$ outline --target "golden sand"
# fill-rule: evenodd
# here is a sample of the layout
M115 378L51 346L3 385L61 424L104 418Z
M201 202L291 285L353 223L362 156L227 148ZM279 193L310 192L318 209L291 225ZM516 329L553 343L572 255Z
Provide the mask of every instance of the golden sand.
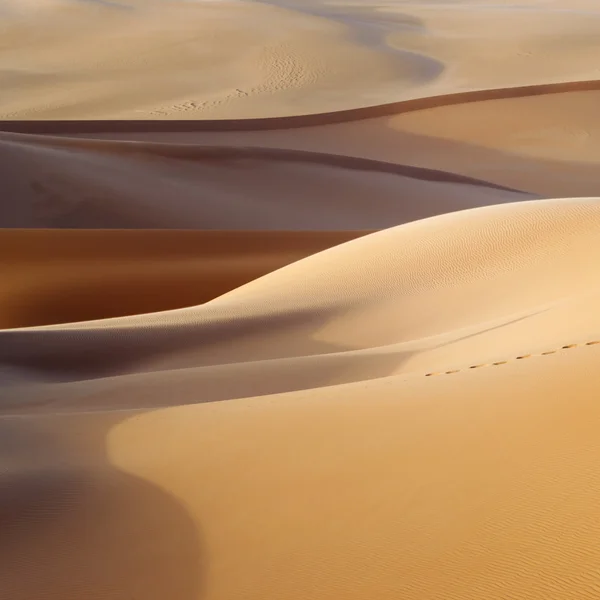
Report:
M600 70L600 11L593 0L406 1L329 3L322 1L0 0L0 600L586 600L600 597L599 435L600 283Z

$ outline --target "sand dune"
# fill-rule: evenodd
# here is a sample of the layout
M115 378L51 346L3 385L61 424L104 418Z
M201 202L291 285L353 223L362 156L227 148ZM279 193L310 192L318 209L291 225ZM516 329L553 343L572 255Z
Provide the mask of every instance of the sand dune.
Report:
M449 173L354 157L278 149L208 147L189 145L68 140L0 134L0 153L6 191L19 198L19 203L6 202L0 208L0 219L4 227L270 229L289 230L382 228L458 209L532 198L528 194Z
M368 232L257 232L161 231L28 229L0 231L0 252L4 284L0 292L0 323L3 328L8 328L97 319L140 313L147 313L202 304L265 274L312 254L360 236Z
M311 590L320 597L365 595L418 598L466 589L472 598L564 597L563 579L571 593L586 594L589 570L596 561L593 490L596 405L592 375L600 328L595 308L599 289L595 258L599 239L600 201L593 198L519 203L454 213L368 235L302 260L193 308L75 324L1 331L5 381L2 424L8 455L8 495L1 509L12 524L1 575L12 597L34 597L50 589L54 597L75 598L81 589L94 589L88 597L117 597L125 591L149 597L304 597ZM536 545L525 561L519 556L521 545Z
M174 389L173 371L199 369L205 400L258 395L262 385L271 391L280 369L282 391L291 391L296 376L314 385L319 372L369 379L356 362L379 377L421 369L427 373L453 366L447 362L484 363L522 352L532 345L531 335L558 321L557 316L586 308L583 330L573 314L561 335L585 337L592 315L587 313L597 300L595 254L588 251L598 240L599 202L594 199L573 200L534 201L454 213L382 231L316 254L240 286L201 305L144 315L41 327L39 322L21 323L30 327L3 331L3 361L14 368L16 380L50 377L53 397L60 379L70 384L83 378L86 388L92 380L152 372L151 387L157 386L157 374L167 378L170 389ZM43 291L43 270L30 268L30 281L25 280L18 265L14 277L22 288ZM52 261L58 282L66 275L86 291L71 257L71 264ZM93 274L96 281L127 274L127 263L121 261ZM559 326L554 324L550 338L539 332L535 347L556 346ZM97 297L89 310L103 301L97 285L89 291ZM312 244L334 242L336 237L319 235ZM210 367L216 367L215 392L211 388ZM169 261L173 278L176 274L176 256ZM493 297L483 304L473 300L487 294ZM122 233L112 239L125 241L129 235ZM494 289L506 289L500 296L489 293ZM94 402L88 398L83 408L90 409ZM231 249L229 259L235 266L236 256ZM16 232L11 237L26 248ZM61 242L73 245L72 234ZM11 293L19 306L18 289ZM444 294L443 312L437 298ZM156 280L169 283L155 271ZM289 240L298 244L304 235ZM144 280L142 267L137 278Z
M162 122L114 121L10 122L1 124L6 132L0 140L28 140L9 136L9 132L32 135L37 145L43 141L39 135L77 137L93 147L91 139L214 146L273 148L279 150L298 150L331 154L443 171L546 197L596 195L600 185L597 166L600 149L598 126L596 116L600 82L591 80L451 93L351 110L283 118ZM57 144L53 139L44 143Z
M353 43L350 29L340 23L276 6L244 1L196 2L171 1L167 11L163 0L128 0L124 2L83 2L71 1L54 2L57 10L36 12L30 18L7 17L0 54L8 89L0 104L0 115L4 119L116 118L123 119L167 119L219 117L234 113L243 118L293 114L312 106L315 112L325 106L333 110L354 106L348 97L362 97L365 106L427 83L443 68L436 60L416 53L386 51ZM362 76L355 78L357 68Z
M228 0L213 1L153 0L36 0L25 3L3 0L2 39L0 43L0 74L6 85L0 105L2 119L184 119L273 117L368 106L395 99L416 98L440 92L590 79L599 77L596 56L600 48L595 0L574 3L526 0L511 10L506 6L483 6L476 0L457 2L388 2L380 6L364 2L346 2L336 6L319 0L255 2ZM489 68L492 61L501 68Z
M0 599L99 600L365 600L576 600L598 597L598 378L594 368L600 356L600 176L600 132L598 128L600 13L592 0L505 0L491 4L475 0L363 2L208 0L0 0L0 522Z

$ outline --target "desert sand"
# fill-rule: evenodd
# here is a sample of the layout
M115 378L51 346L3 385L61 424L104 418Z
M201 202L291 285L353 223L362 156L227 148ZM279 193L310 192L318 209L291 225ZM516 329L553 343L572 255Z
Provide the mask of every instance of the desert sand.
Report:
M244 0L0 0L0 598L14 600L439 600L577 600L600 598L599 378L595 366L600 359L600 119L600 9L593 0L406 1Z

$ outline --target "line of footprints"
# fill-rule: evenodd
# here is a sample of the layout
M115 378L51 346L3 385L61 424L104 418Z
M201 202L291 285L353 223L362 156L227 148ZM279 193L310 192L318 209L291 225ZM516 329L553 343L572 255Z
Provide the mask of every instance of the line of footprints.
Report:
M504 360L491 363L485 363L473 365L464 368L445 371L425 373L425 376L429 377L443 375L449 375L465 371L468 369L476 369L486 367L505 365L513 360L521 360L536 356L545 356L554 354L564 350L586 346L591 346L600 344L600 340L596 341L592 341L581 343L567 344L558 349L542 352L538 354L526 354L515 357L515 359Z

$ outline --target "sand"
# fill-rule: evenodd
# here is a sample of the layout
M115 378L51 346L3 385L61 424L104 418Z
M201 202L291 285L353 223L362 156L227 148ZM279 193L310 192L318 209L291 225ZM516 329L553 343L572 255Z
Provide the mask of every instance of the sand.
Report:
M600 130L598 125L600 12L592 0L450 1L353 1L0 0L0 458L0 598L66 600L338 600L455 600L575 600L600 597L599 561L598 378L594 365L600 360Z

